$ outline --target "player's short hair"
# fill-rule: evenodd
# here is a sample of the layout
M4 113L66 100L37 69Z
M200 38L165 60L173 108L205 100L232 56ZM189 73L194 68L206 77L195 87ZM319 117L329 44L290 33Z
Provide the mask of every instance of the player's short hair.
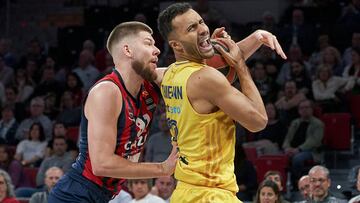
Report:
M173 4L168 7L160 13L157 20L158 28L159 31L162 36L165 40L168 40L168 36L172 31L173 29L172 24L172 20L177 16L182 14L186 12L192 8L190 4L188 3L176 3L174 4Z
M142 31L145 31L151 33L149 34L153 34L153 32L151 28L147 25L141 22L133 21L128 21L130 22L125 22L118 25L112 30L107 40L107 46L106 44L107 49L112 56L113 56L113 46L126 37L131 35L135 35Z

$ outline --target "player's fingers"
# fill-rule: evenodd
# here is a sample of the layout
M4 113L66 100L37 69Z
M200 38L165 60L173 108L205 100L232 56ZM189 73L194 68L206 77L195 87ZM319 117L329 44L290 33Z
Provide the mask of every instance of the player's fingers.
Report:
M287 57L278 41L276 40L275 44L276 50L276 51L283 59L287 59Z
M231 49L235 46L237 46L235 42L230 38L218 38L220 39L216 39L226 45L229 49Z
M225 30L225 27L219 27L221 28L216 28L211 36L212 39L216 38L221 37L221 33Z

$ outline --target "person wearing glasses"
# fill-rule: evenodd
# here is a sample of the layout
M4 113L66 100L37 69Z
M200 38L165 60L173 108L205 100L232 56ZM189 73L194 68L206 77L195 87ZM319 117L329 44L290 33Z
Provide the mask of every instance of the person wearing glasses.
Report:
M309 172L310 184L310 189L312 192L311 200L307 201L309 203L342 203L347 201L345 201L335 197L330 194L329 189L331 185L330 173L328 169L323 166L317 165L313 167L312 167Z

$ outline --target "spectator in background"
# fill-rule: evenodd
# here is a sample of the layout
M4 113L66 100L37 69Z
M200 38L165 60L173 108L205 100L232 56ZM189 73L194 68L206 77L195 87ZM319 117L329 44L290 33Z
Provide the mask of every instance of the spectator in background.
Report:
M51 93L56 95L56 102L61 95L63 91L63 85L55 79L55 68L51 66L45 66L42 71L42 75L41 79L39 83L36 87L32 96L32 97L41 96L45 96Z
M30 200L29 203L47 203L48 201L48 195L54 186L63 175L65 173L59 168L54 166L46 170L44 180L46 188L45 187L46 190L42 192L37 192L32 195Z
M326 65L330 67L331 67L332 70L335 76L341 76L344 70L341 61L341 56L339 51L335 47L329 46L325 48L321 54L322 57L320 61L320 64Z
M158 123L159 129L161 131L155 134L151 135L146 145L145 161L148 162L160 162L165 161L170 154L172 148L171 141L171 137L170 130L167 124L166 113L161 113L160 116Z
M262 24L260 25L260 29L262 29L268 31L272 33L276 36L278 36L279 30L274 14L269 11L265 11L262 16Z
M22 121L19 126L16 133L16 139L21 140L26 139L28 136L29 129L32 124L36 122L40 123L42 127L44 130L46 140L50 140L52 135L51 136L52 128L52 123L50 119L46 116L44 114L45 103L43 98L39 97L36 97L31 100L30 107L30 117Z
M322 57L322 54L326 48L330 46L329 34L322 34L320 35L319 35L317 44L318 48L318 50L314 51L310 57L309 62L312 68L311 69L311 75L314 75L316 71L316 67L317 67L320 65Z
M62 136L58 136L53 138L53 155L44 159L41 163L36 178L36 184L38 187L43 185L44 183L44 179L46 171L50 168L55 166L60 168L65 173L67 172L74 160L70 153L67 152L67 145L66 138Z
M19 122L21 121L27 116L25 111L25 107L24 103L20 102L17 101L17 97L18 93L17 88L14 86L10 85L5 88L5 102L3 106L7 106L11 107L14 111L14 115L17 121Z
M51 120L55 120L59 113L59 109L57 105L57 97L55 93L51 92L44 96L45 106L44 111L44 115L46 116Z
M89 90L91 86L95 83L98 78L100 74L100 72L93 66L94 58L93 54L88 50L84 50L80 53L79 58L78 67L73 70L73 72L77 74L79 76L81 80L84 85L84 90L87 91Z
M14 72L13 68L6 65L5 62L4 58L0 53L0 83L1 83L5 86L9 85L12 82L14 78Z
M252 69L254 82L257 87L262 98L265 103L268 102L275 101L277 94L277 89L278 91L277 85L274 80L273 81L271 77L268 77L263 63L259 62L256 62L253 67Z
M20 203L18 202L20 201L16 200L14 192L14 186L9 175L6 171L0 169L0 202L3 203Z
M292 45L296 45L300 46L306 56L310 56L314 49L314 45L316 44L316 37L317 39L316 33L314 28L311 24L305 23L304 14L304 13L301 9L295 8L292 12L292 21L290 24L286 24L281 30L279 39L281 39L284 47L289 47Z
M357 172L356 187L358 192L360 192L360 168L358 168ZM352 198L349 202L350 203L355 203L360 202L360 194Z
M280 199L280 191L277 184L274 182L270 180L264 180L259 186L257 191L254 203L282 203Z
M30 128L29 135L28 139L26 140L21 141L17 146L15 157L16 160L20 161L23 166L39 166L45 154L45 150L47 145L47 143L45 140L45 136L43 128L41 124L39 123L33 123Z
M302 196L303 200L301 203L305 203L311 200L311 194L310 183L310 179L309 175L305 175L301 177L298 182L298 188Z
M14 159L14 152L10 150L10 148L6 145L0 145L0 168L5 171L10 175L12 182L15 188L22 186L23 186L23 178L24 180L23 173L23 168L20 162Z
M284 85L284 95L279 98L276 102L275 105L279 112L280 119L287 125L294 119L299 116L298 115L297 106L298 106L300 102L306 99L306 97L304 93L298 91L295 81L286 81Z
M311 69L310 64L305 61L304 58L301 48L297 45L291 45L290 49L289 50L289 60L282 65L280 69L280 71L277 77L276 82L280 85L284 85L285 82L290 78L291 78L291 64L294 62L298 62L302 63L306 71L310 72L308 71Z
M280 172L278 171L267 171L264 176L264 180L270 180L274 182L278 187L279 191L279 195L278 196L281 203L289 203L284 197L282 194L282 193L284 190L284 188L282 184L282 179L283 181L284 177L282 177Z
M18 142L18 141L15 137L16 131L19 125L14 116L14 108L9 105L2 107L1 115L2 115L0 122L0 144L16 145Z
M329 192L330 184L331 186L330 174L329 170L323 166L317 165L313 167L312 167L309 172L311 194L312 192L311 200L308 202L312 202L333 203L340 203L345 202L331 195Z
M53 126L53 139L48 142L48 144L45 155L45 158L50 157L54 154L53 148L53 144L54 138L58 137L62 137L67 138L68 134L67 135L68 131L67 128L64 123L60 122L61 121L56 121ZM69 152L73 158L74 160L78 155L78 150L77 143L76 143L71 140L67 139L66 141L67 147L67 152Z
M261 131L254 133L255 141L243 143L244 148L245 147L254 147L258 149L256 150L262 154L275 154L279 153L283 143L285 136L287 132L287 128L284 123L281 122L278 115L277 110L274 104L272 103L267 103L265 106L268 118L268 122L266 128Z
M235 169L234 172L236 176L236 178L237 184L239 189L236 195L237 195L238 199L242 200L243 201L252 201L253 196L256 192L257 184L257 177L255 168L253 164L248 160L247 159L246 154L243 147L241 145L239 141L237 141L235 147L235 152L234 165Z
M68 91L65 91L62 96L61 98L60 105L60 112L58 115L56 120L57 120L63 123L67 126L79 126L81 119L81 107L79 106L75 106L73 98L72 93Z
M129 188L133 194L134 198L130 203L165 203L165 201L159 197L151 194L150 192L152 185L152 179L137 179L135 180L128 180Z
M314 99L322 108L322 112L337 112L341 111L344 107L341 98L343 98L342 94L347 91L351 88L350 80L340 77L332 75L332 70L330 66L326 65L320 65L317 71L316 80L313 81L312 86L313 93Z
M70 91L74 102L74 106L76 106L77 107L82 105L82 103L84 95L83 84L81 80L77 74L73 72L71 72L67 75L65 91Z
M341 16L339 20L339 23L344 24L345 27L343 28L346 30L353 31L355 27L355 29L360 27L360 1L358 0L352 0L347 2L349 2L349 4L343 8Z
M348 78L346 79L351 80L352 91L355 94L360 94L360 46L358 47L353 47L352 50L351 57L352 55L351 63L347 66L345 68L343 73L343 77Z
M14 84L17 89L18 94L17 92L16 102L27 102L31 95L33 94L34 90L34 85L33 81L29 80L29 79L27 76L27 71L24 69L17 69L16 73L15 82Z
M176 186L176 181L173 175L172 176L168 176L156 178L155 181L155 185L152 187L151 192L154 195L156 195L162 198L166 203L170 203L170 198Z
M0 38L0 55L2 55L4 61L7 66L15 68L16 66L16 58L15 54L11 52L11 39L4 38Z
M304 95L309 96L311 95L312 97L311 91L311 87L312 81L308 71L305 67L304 63L301 61L293 61L291 64L291 68L290 77L287 79L290 80L295 81L298 91L303 93Z
M322 163L323 161L322 141L324 134L324 125L322 121L318 119L313 116L313 103L309 100L304 100L298 105L298 110L300 117L291 122L291 124L289 128L283 144L283 148L285 152L291 159L291 170L293 178L292 181L294 186L299 178L304 174L304 166L306 161L313 160L318 163Z
M83 44L82 50L87 50L91 52L93 54L95 54L95 50L96 48L95 44L92 40L88 39L84 41Z
M23 56L21 57L19 66L21 67L25 67L29 61L30 61L34 62L37 67L38 67L45 62L46 58L45 54L43 52L40 41L39 40L35 38L35 39L30 40L27 46L27 50L26 48L27 53Z
M39 83L39 82L41 78L40 67L36 62L35 60L29 59L26 62L25 66L26 74L27 79L33 84L34 84L34 86ZM23 66L19 67L22 68L23 68Z
M360 47L360 31L355 31L357 32L353 32L352 35L351 46L347 48L346 49L343 54L342 58L342 62L344 67L351 65L352 59L352 55L353 47Z

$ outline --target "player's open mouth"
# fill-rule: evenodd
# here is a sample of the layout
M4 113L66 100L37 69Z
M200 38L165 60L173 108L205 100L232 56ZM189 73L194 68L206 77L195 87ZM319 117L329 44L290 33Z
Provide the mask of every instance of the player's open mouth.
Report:
M156 58L157 59L153 59L149 62L155 65L156 67L157 65L158 59Z
M208 37L206 38L205 38L199 41L198 45L200 50L200 51L205 52L212 50L213 48L210 42L210 38Z

